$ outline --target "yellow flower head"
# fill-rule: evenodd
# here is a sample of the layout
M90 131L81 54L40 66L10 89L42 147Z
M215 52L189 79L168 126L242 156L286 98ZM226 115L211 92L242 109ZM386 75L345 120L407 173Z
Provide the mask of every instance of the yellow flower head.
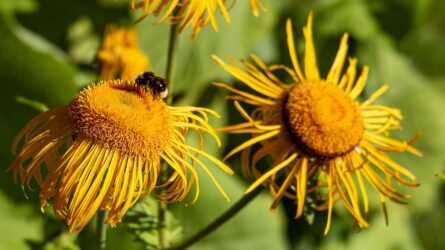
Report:
M205 26L209 23L211 23L215 31L218 31L218 24L215 15L218 9L223 15L225 20L228 24L232 24L226 6L226 0L147 0L141 1L131 0L131 5L132 9L142 8L144 14L137 21L141 20L147 16L153 14L157 16L160 15L159 22L166 22L170 24L180 24L180 32L191 25L193 29L192 39L194 39L198 34L201 28ZM248 0L255 16L259 16L259 9L264 9L259 0Z
M254 137L230 151L226 158L242 151L243 171L246 175L252 175L257 180L247 189L248 193L260 185L267 186L275 197L271 210L275 209L284 196L296 200L297 205L296 218L303 215L307 195L311 195L316 201L311 208L318 210L328 210L328 220L324 234L329 231L333 206L336 201L342 201L362 229L367 226L366 215L368 211L368 193L365 182L369 183L378 193L383 204L388 199L403 204L408 196L395 191L398 185L416 186L415 177L412 173L392 160L386 152L408 152L420 156L420 152L411 146L411 142L401 141L389 138L389 131L400 128L399 122L402 118L400 110L372 103L387 90L386 84L362 102L357 99L364 89L368 73L368 67L364 67L361 73L357 75L357 59L349 59L349 66L343 74L343 68L347 55L347 34L343 35L338 52L326 78L321 77L317 66L312 31L312 14L309 14L307 26L302 30L306 41L303 71L300 67L295 48L291 20L287 21L287 40L293 69L282 65L268 66L253 54L254 64L247 62L235 65L228 64L216 57L214 58L223 68L250 88L251 92L242 91L221 83L215 84L230 91L235 94L229 98L235 100L235 107L247 122L220 129L229 133L249 133ZM265 170L256 164L268 155L272 155L274 159L273 167ZM289 74L292 80L292 84L286 84L273 73L277 70L283 70ZM250 115L243 109L240 102L254 106L254 110ZM258 150L253 149L255 144L261 145Z
M125 80L131 80L136 78L141 73L149 69L150 67L149 61L143 52L139 49L137 39L136 30L121 28L111 25L106 29L101 49L97 52L97 59L100 64L100 80L112 80L118 78Z
M166 191L156 197L167 202L173 202L183 200L197 179L195 162L207 172L223 195L228 198L209 170L197 156L202 155L231 175L232 170L212 156L192 146L186 144L185 139L190 129L196 131L200 138L203 133L209 133L219 142L217 135L208 122L208 114L217 115L213 110L195 107L168 107L163 101L160 94L142 84L129 81L113 80L91 85L77 95L68 105L47 111L30 121L17 136L12 147L13 154L23 139L23 146L11 166L15 177L19 176L23 189L26 184L31 190L30 183L33 178L40 188L40 200L42 211L49 199L53 199L55 215L66 219L71 232L80 232L98 210L110 210L106 222L113 226L121 220L127 210L141 197L151 193L156 186L162 159L170 166L168 170L169 176L165 182L157 183ZM199 188L196 182L196 194L192 202L198 198Z

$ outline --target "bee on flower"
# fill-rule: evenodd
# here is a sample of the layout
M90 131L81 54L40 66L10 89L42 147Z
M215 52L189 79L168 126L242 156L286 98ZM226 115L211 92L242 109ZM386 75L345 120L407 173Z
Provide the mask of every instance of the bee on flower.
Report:
M100 82L88 86L72 99L68 105L49 110L32 119L17 135L12 146L12 152L17 155L10 167L13 171L15 179L19 179L23 190L27 187L33 191L32 180L40 189L40 204L42 212L52 199L54 211L57 217L66 219L70 232L80 232L98 211L109 211L105 223L115 226L130 208L142 197L150 194L157 188L163 191L153 195L160 200L171 203L184 200L194 187L195 195L188 204L192 204L198 199L199 187L196 165L205 171L225 198L230 200L209 169L201 160L200 156L207 159L229 174L233 174L232 170L216 158L202 150L203 134L210 134L220 146L220 141L214 129L209 123L209 115L219 117L217 113L210 109L190 106L178 107L167 105L163 99L168 94L167 81L151 72L140 73L146 68L148 60L143 53L134 49L134 31L117 28L109 28L103 46L98 56L102 64ZM187 144L186 137L193 131L200 137L200 144L196 146ZM161 169L161 161L167 164L167 178L158 179ZM133 76L137 79L129 80Z

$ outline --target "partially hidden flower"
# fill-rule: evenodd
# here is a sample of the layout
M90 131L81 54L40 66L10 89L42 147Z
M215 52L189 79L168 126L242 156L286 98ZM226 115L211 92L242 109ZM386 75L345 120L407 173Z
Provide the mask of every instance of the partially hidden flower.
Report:
M391 130L400 129L401 112L397 109L375 104L376 99L387 91L388 86L384 85L364 101L358 100L365 86L368 74L368 67L364 67L361 73L357 73L357 60L352 58L347 69L343 72L348 49L348 33L343 36L335 59L326 77L321 77L317 65L312 30L313 18L311 13L303 33L306 41L303 68L301 68L297 57L291 21L287 20L287 40L293 68L282 65L274 65L268 66L256 56L252 56L254 63L249 62L229 64L214 56L220 66L246 85L250 90L240 90L222 83L214 83L234 94L228 98L234 100L235 107L246 122L220 129L229 133L249 133L253 137L230 151L226 158L242 151L242 169L245 174L256 179L246 192L250 192L261 185L266 186L275 197L271 210L276 208L284 196L296 201L296 219L304 214L305 206L317 210L329 210L325 234L329 231L334 203L341 201L357 222L361 229L368 226L366 219L369 209L367 183L377 192L386 211L384 204L387 199L404 205L408 196L396 190L399 185L416 186L415 177L411 172L391 159L387 152L407 152L421 157L420 152L411 146L413 141L401 141L388 137ZM265 169L257 164L269 155L274 159L273 167ZM287 72L292 82L288 84L277 76L276 70ZM239 103L244 103L253 106L253 112L249 114ZM308 195L316 202L308 203Z
M198 156L203 156L231 175L232 170L215 158L201 150L202 138L203 134L208 133L219 143L218 136L208 122L208 114L218 116L215 112L209 109L196 107L175 107L166 105L162 99L161 94L138 81L110 80L90 85L78 94L68 105L50 110L35 117L20 131L13 143L12 150L15 155L19 146L23 144L11 166L15 177L19 177L23 190L27 185L32 191L31 180L35 181L40 189L40 203L42 211L51 198L56 217L65 218L71 232L78 232L82 230L98 210L110 210L105 222L114 226L119 222L129 208L135 204L140 197L150 194L156 188L163 189L156 197L166 202L182 201L194 185L196 190L192 203L198 198L199 189L197 181L196 164L206 171L223 195L228 198L208 168ZM201 139L198 147L186 144L186 136L194 130ZM158 181L162 161L166 161L168 168L166 181Z
M118 27L114 25L107 26L101 47L97 54L97 60L100 65L100 73L99 78L102 80L110 80L118 78L125 80L131 80L136 78L141 73L150 69L149 59L138 46L137 35L134 29Z
M221 12L225 20L229 24L231 24L231 20L228 13L227 0L165 0L161 1L155 0L144 0L142 1L132 0L130 2L132 9L143 9L143 15L137 20L139 21L152 14L160 16L158 22L166 22L170 24L176 24L180 25L180 32L190 26L192 27L193 31L192 39L196 38L200 30L210 22L216 32L219 30L216 13L217 11ZM248 0L255 16L259 16L259 9L265 9L259 0Z

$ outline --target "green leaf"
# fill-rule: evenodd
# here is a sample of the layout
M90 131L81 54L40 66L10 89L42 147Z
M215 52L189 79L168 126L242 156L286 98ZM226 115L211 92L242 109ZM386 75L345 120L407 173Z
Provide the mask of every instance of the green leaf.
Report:
M445 174L443 173L437 173L436 176L444 180L445 180Z
M33 100L20 96L16 97L16 99L17 102L30 107L38 111L43 112L48 111L49 108L43 103Z
M80 247L76 245L75 241L77 238L77 236L73 234L66 232L64 232L55 239L49 242L44 245L43 250L80 250Z
M27 13L32 12L36 10L38 6L35 0L3 0L1 1L0 2L0 13L3 14L10 14L16 12Z
M323 33L327 35L335 35L347 32L358 39L363 40L371 38L379 32L378 24L372 15L367 1L363 0L334 0L330 1L321 1L314 6L315 16L315 22L317 22L315 28L320 30Z
M62 1L56 0L39 0L39 11L30 14L18 16L18 20L26 27L44 37L56 46L60 48L67 48L69 44L67 35L69 27L76 23L82 17L90 17L95 31L101 35L106 26L110 23L126 23L130 22L127 1L113 1L114 5L104 4L100 1L82 0L66 0Z
M419 20L417 24L414 28L402 41L401 47L403 51L411 57L416 66L431 76L438 77L444 76L443 67L445 63L445 43L443 42L445 38L445 31L444 27L445 23L445 19L442 14L445 10L445 1L436 0L434 1L420 1L418 9Z
M422 249L416 239L416 233L411 226L409 221L410 219L410 214L407 208L392 209L395 207L391 206L390 210L398 210L390 214L390 223L388 227L385 223L385 220L382 213L380 216L376 216L370 221L371 225L370 228L362 230L345 240L339 237L330 237L329 234L319 250L349 250L358 249L367 250L380 249L384 250L397 249L411 250Z
M150 197L146 197L140 201L126 213L124 220L124 224L128 227L129 231L136 237L136 239L144 244L145 249L160 249L159 236L158 204L156 200ZM178 241L178 240L182 235L182 227L171 212L167 210L166 217L166 221L168 236L172 244Z
M14 249L18 250L25 249L30 249L24 241L39 241L43 239L43 218L34 212L29 206L22 204L17 204L13 202L0 190L0 250Z
M87 17L81 17L69 27L68 32L68 43L69 45L68 52L70 56L75 62L79 63L88 64L92 64L97 52L99 48L99 44L100 40L97 34L95 34L92 20Z

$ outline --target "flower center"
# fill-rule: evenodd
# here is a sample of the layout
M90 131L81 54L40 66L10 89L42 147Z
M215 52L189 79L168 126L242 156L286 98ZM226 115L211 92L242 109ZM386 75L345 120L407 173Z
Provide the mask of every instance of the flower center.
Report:
M128 155L143 157L147 159L154 159L159 157L165 147L170 140L173 133L173 121L172 116L168 108L160 98L156 98L147 90L131 82L110 81L98 84L88 88L75 97L69 106L71 117L79 135L96 143L100 143L113 149L116 149Z
M286 119L290 130L304 150L308 152L309 154L323 158L332 158L346 154L353 150L360 142L364 133L364 123L358 105L343 91L332 84L322 81L305 81L307 82L298 83L293 86L290 91L284 107Z

